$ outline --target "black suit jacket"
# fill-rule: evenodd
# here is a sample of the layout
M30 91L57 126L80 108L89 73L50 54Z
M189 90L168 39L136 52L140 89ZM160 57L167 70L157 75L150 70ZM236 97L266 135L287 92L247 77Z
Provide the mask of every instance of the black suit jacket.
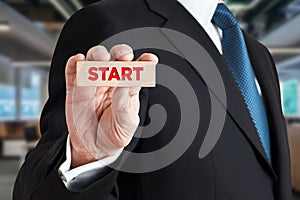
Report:
M281 111L280 94L277 73L270 54L265 47L245 34L245 38L250 57L256 77L261 87L270 129L272 160L272 165L269 164L249 115L242 97L222 57L204 30L186 10L176 0L106 0L89 6L79 11L68 20L63 29L55 51L50 71L49 92L49 98L42 113L41 122L42 139L36 148L27 155L26 160L18 175L14 190L14 200L41 199L90 199L151 200L155 199L164 200L200 199L209 200L291 200L290 164L285 122ZM57 169L65 158L65 149L67 130L65 119L65 81L64 70L67 59L77 53L86 53L89 48L100 43L107 38L122 31L140 27L162 27L179 31L191 37L204 47L216 64L224 81L227 95L227 104L226 117L223 131L215 147L205 158L199 159L198 154L209 123L211 113L208 89L202 78L187 61L167 52L156 50L150 50L159 56L160 62L172 67L188 78L197 95L201 118L195 140L185 153L177 160L167 167L153 172L143 173L126 173L111 169L106 174L102 175L80 191L67 191L58 175ZM162 104L169 115L164 128L157 134L151 138L138 140L134 139L128 147L131 151L142 152L148 152L160 148L170 142L176 133L176 128L180 118L177 99L165 88L158 85L155 89L143 89L140 96L141 102L140 116L142 125L149 123L148 110L153 104ZM136 51L136 56L143 51Z

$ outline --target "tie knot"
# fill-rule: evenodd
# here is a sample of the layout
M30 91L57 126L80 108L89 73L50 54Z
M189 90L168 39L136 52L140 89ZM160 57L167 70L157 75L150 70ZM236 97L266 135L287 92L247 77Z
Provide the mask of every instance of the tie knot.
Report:
M213 23L223 30L227 29L233 26L236 26L238 23L236 19L231 12L224 3L219 3L217 7L213 16L212 21Z

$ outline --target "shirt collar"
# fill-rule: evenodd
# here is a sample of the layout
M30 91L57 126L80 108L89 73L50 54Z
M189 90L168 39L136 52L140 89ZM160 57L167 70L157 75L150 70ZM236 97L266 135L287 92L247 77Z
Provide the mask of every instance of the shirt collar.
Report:
M203 0L205 1L199 0L177 0L180 4L184 6L188 11L200 24L203 27L207 26L208 23L211 23L212 18L218 3L220 2L224 2L221 0Z

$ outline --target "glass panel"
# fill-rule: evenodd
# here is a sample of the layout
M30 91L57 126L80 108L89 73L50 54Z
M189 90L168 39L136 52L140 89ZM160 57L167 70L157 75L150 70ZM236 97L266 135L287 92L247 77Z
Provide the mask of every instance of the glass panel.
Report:
M40 101L41 95L41 74L38 72L31 71L29 70L25 70L27 71L22 71L21 76L21 89L20 87L21 92L20 111L20 116L21 120L28 119L38 119L40 115L41 107L41 99Z
M298 81L296 80L288 80L290 81L286 81L282 82L282 93L283 113L286 115L297 115L299 114L298 101Z
M0 84L0 121L6 121L15 120L16 116L16 93L15 86Z

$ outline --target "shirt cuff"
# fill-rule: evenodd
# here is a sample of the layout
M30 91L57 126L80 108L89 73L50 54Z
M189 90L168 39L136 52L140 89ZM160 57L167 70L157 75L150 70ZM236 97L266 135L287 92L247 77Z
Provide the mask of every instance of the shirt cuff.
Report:
M92 170L102 170L106 166L116 161L121 154L123 150L123 148L118 151L115 155L107 157L103 159L86 164L70 170L71 164L71 150L70 141L69 134L67 138L66 151L66 161L60 165L59 170L59 174L65 185L67 186L67 183L75 178L79 175L85 172Z

